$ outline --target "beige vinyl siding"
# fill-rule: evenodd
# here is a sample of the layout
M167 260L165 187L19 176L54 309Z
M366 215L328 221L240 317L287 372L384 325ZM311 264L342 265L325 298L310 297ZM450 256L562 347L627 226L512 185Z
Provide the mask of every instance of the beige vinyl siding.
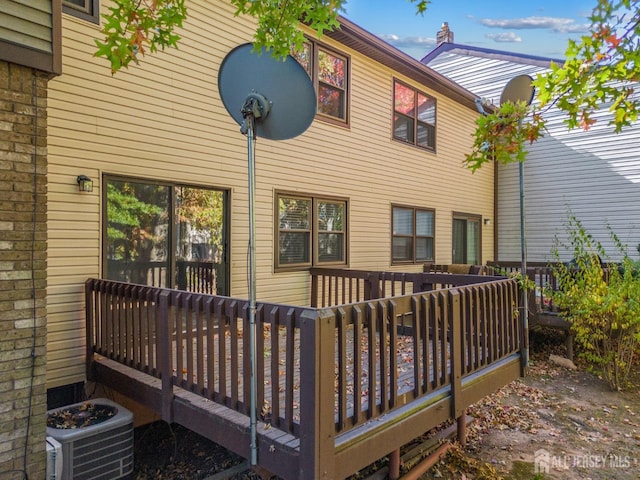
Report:
M52 0L3 0L0 12L0 39L6 40L15 44L28 47L45 52L52 52Z
M49 82L49 293L50 323L48 388L84 380L84 280L100 275L102 174L120 175L231 189L230 262L231 296L247 298L246 264L248 236L247 141L221 104L217 84L218 66L230 49L249 40L254 28L251 19L233 17L234 8L225 1L189 0L189 13L179 50L170 50L143 58L141 64L112 76L105 61L93 57L93 37L98 35L98 26L64 15L63 33L64 75ZM437 98L437 154L391 140L393 71L325 37L323 43L351 57L350 128L315 121L306 133L294 139L278 142L259 138L256 147L256 251L258 300L304 305L309 303L308 272L274 272L274 200L276 190L348 199L349 267L360 269L389 269L391 256L391 203L436 209L436 262L451 262L452 211L464 212L493 217L493 171L487 168L472 175L462 167L463 154L470 148L475 112L405 77L397 78ZM76 175L86 174L96 182L93 193L78 193ZM484 260L493 252L493 238L486 230L482 235ZM421 264L395 270L421 270ZM100 6L106 12L107 1Z

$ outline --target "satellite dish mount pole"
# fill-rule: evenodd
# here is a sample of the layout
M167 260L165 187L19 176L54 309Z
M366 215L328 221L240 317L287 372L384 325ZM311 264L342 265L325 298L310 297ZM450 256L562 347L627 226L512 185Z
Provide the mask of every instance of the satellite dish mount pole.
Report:
M222 103L229 114L240 126L241 133L247 135L248 153L249 240L248 247L249 330L250 382L250 460L252 467L258 464L258 443L257 424L258 404L257 386L258 377L257 346L262 337L258 338L258 327L256 323L256 277L255 190L255 141L257 136L271 140L286 140L302 134L311 124L315 117L317 101L313 83L304 68L290 55L283 61L277 60L263 48L256 53L253 44L247 43L236 47L228 53L222 62L218 74L218 87Z
M249 207L249 312L249 323L250 363L251 367L250 376L250 461L252 466L257 465L257 345L256 306L255 220L255 123L256 119L264 119L269 111L269 103L263 96L256 93L252 93L247 96L241 110L244 121L241 126L241 132L247 135L248 153L248 185Z
M521 277L523 281L522 290L522 323L524 335L522 349L522 366L525 371L529 368L529 342L528 293L525 281L527 277L526 231L525 191L524 188L524 164L521 160L519 163L519 193L520 227L521 267ZM523 74L512 78L503 89L500 100L501 105L508 101L515 102L524 102L527 106L531 105L535 93L535 89L532 83L533 79L529 75Z

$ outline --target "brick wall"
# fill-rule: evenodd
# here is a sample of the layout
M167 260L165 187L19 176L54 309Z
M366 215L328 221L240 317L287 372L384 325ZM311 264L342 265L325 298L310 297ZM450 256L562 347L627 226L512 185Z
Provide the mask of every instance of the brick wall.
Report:
M31 480L45 478L46 368L46 226L46 99L47 77L32 69L0 61L0 472L3 479L23 479L26 473Z

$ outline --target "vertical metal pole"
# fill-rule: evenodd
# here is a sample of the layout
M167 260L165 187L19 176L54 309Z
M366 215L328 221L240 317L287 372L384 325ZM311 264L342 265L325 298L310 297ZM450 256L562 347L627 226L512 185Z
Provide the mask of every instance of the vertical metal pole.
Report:
M249 212L249 320L250 330L249 334L251 371L250 376L250 458L251 466L257 466L257 383L256 373L257 369L256 326L256 276L255 253L255 162L254 139L254 119L252 115L246 115L245 120L247 125L248 157L248 180Z
M520 201L520 226L521 248L521 273L523 282L527 277L527 257L526 253L525 208L524 172L524 162L519 161L519 179ZM526 369L529 365L529 333L528 310L528 292L523 283L522 294L523 316L522 314L523 324L523 346L522 350L523 360L523 367Z

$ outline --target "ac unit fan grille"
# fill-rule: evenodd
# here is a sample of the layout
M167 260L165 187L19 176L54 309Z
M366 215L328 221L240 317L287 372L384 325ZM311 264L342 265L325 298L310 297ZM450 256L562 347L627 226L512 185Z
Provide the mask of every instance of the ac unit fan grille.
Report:
M133 472L133 426L129 424L107 431L88 436L74 442L70 446L69 450L72 456L71 462L73 471L72 478L76 480L105 480L119 478Z

